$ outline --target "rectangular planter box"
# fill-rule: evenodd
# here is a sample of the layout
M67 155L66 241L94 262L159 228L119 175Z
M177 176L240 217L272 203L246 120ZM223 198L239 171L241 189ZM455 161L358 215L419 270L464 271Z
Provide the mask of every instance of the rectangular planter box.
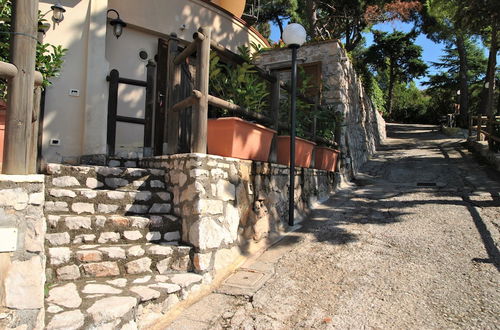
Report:
M310 165L312 158L312 154L315 144L316 143L300 138L296 137L295 142L295 165L298 166L308 168ZM290 136L277 136L277 142L278 154L277 161L279 164L290 165Z
M208 153L210 154L249 160L268 161L272 139L276 131L272 130L261 125L248 122L236 117L225 117L227 118L208 119Z
M338 158L340 151L333 149L325 147L315 147L315 168L319 169L324 170L335 172L337 166Z

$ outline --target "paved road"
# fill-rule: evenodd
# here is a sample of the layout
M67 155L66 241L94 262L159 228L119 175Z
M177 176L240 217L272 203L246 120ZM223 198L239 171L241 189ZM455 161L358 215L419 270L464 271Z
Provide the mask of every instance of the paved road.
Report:
M313 213L310 220L293 238L290 244L284 243L269 252L271 257L262 261L272 263L275 274L261 289L250 297L237 297L220 294L212 294L183 313L169 329L241 329L281 329L304 328L335 329L496 329L500 328L500 257L498 247L500 240L500 175L481 164L460 145L458 140L445 137L428 125L388 125L389 138L378 154L364 166L353 186L337 194Z

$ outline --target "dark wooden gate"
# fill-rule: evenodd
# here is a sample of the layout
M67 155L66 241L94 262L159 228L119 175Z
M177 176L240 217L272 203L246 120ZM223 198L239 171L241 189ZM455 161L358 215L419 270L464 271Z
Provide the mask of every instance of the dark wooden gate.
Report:
M116 140L116 130L117 122L121 122L144 125L144 147L143 152L145 157L152 155L153 116L154 102L154 87L155 71L156 65L153 61L149 61L147 65L147 76L146 81L137 80L120 77L118 70L113 69L106 78L109 83L108 114L107 133L107 148L109 156L115 156ZM144 118L131 117L118 115L118 90L119 84L124 84L142 87L146 88L145 114Z
M173 65L174 58L185 48L179 45L180 41L176 36L172 36L167 40L160 38L158 41L156 94L155 128L154 141L154 155L185 153L190 152L191 134L191 118L192 112L190 107L182 111L176 111L168 112L167 110L179 101L190 95L194 87L193 66L189 63L196 63L191 59L179 66Z

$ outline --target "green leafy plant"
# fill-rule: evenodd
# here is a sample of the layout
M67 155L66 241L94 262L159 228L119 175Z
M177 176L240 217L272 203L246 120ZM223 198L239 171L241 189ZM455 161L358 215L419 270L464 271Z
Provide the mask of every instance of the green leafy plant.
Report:
M245 60L246 61L239 65L222 63L219 56L214 51L211 55L210 66L210 94L218 97L238 105L252 111L260 113L266 108L268 104L267 100L270 93L266 82L257 75L254 65L249 63L253 58L248 47L240 47L239 50ZM227 116L230 112L221 109L218 115Z
M51 45L51 44L38 42L36 49L36 59L35 66L36 70L42 72L43 80L42 86L46 87L51 84L49 79L58 76L63 63L63 58L67 50L60 46ZM11 25L12 4L11 0L0 0L0 61L9 62L10 41L11 35L10 31ZM7 93L7 86L6 81L0 79L0 99L6 99ZM46 21L39 12L39 19L38 24L40 28Z
M296 97L296 136L303 138L308 138L312 129L314 117L314 104L306 101L300 97ZM312 88L312 77L306 76L304 69L299 67L298 70L298 80L302 82L297 88L297 95L306 95L308 89ZM291 105L290 95L288 95L280 100L280 120L283 122L289 122ZM281 133L290 133L285 130Z

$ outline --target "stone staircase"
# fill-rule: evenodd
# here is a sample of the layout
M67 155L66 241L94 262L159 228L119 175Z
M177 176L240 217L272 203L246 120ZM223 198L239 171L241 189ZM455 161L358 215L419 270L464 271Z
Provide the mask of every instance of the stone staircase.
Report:
M181 225L179 219L172 214L172 197L165 187L165 170L119 167L91 166L70 166L48 163L46 170L46 192L45 213L47 220L46 246L47 252L47 274L46 323L48 329L134 329L145 326L161 316L180 300L184 299L203 283L203 277L192 272L192 247L179 245ZM114 165L124 165L124 162L114 161ZM127 165L136 164L129 161Z

